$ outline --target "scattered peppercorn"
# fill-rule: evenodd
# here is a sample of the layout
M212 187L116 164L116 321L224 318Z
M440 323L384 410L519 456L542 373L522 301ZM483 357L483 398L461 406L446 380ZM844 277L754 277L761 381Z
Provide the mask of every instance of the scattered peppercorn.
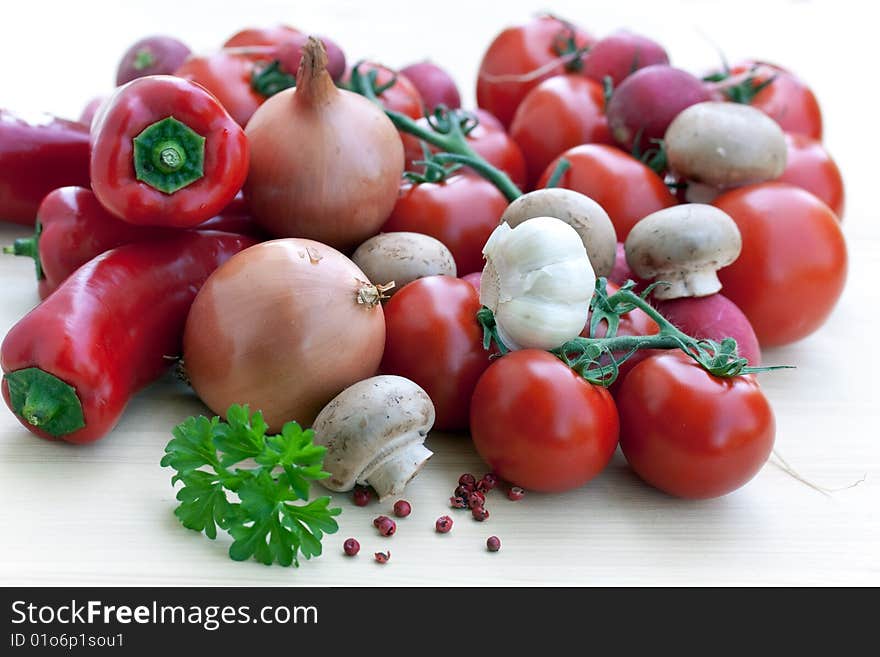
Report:
M399 500L394 504L393 511L395 516L400 517L406 517L411 514L412 509L411 505L408 501L404 500Z
M353 492L353 501L356 506L364 507L371 501L372 494L369 488L358 486L356 486Z
M395 521L387 517L383 517L376 525L379 532L382 536L388 537L393 535L396 531L396 525Z
M387 563L390 560L391 556L390 550L386 552L378 552L374 553L374 558L378 563L383 564Z
M482 521L486 520L489 516L489 511L482 507L472 507L472 515L475 520Z
M454 492L454 496L463 498L467 499L472 492L474 492L474 488L471 486L464 485L460 485L455 488Z
M380 515L373 519L373 526L377 528L379 527L380 523L391 519L384 515Z
M343 547L344 553L348 556L354 556L359 553L360 548L360 544L355 538L349 538L344 541Z
M525 493L524 489L520 487L515 486L510 488L507 492L507 496L509 500L516 501L522 499Z
M491 490L497 486L498 480L497 476L493 473L486 473L482 478L476 485L476 490L483 492Z
M487 550L491 552L495 552L499 551L501 547L501 543L498 537L493 535L488 538L486 542Z
M462 497L458 497L452 496L454 497L450 497L450 506L453 508L467 508L468 504L466 500Z
M460 476L458 481L459 485L468 486L472 487L476 485L476 480L475 476L469 473L465 473Z
M468 496L467 501L467 506L472 509L476 507L483 507L485 504L485 496L482 492L475 491Z
M435 523L435 530L439 533L447 533L451 530L453 525L453 521L451 517L445 515L438 518Z

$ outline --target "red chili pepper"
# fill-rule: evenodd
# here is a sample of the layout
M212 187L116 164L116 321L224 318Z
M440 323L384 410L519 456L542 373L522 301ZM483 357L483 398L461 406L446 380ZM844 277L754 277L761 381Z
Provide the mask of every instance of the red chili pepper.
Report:
M56 118L48 115L38 115L26 118L0 109L0 219L32 226L40 203L52 189L68 185L89 185L89 128L83 124Z
M217 214L231 202L244 183L248 166L248 145L244 134L215 97L197 84L172 76L147 76L133 81L117 89L93 119L90 169L92 188L102 205L116 216L130 223L142 225L193 227Z
M231 256L254 243L253 238L225 233L186 231L172 238L122 246L95 258L75 272L59 289L11 328L0 347L0 364L3 370L2 395L23 426L40 437L86 444L102 437L115 426L131 396L170 367L170 358L178 355L187 314L197 292L211 272Z
M55 190L46 196L37 212L37 229L33 237L16 239L13 245L3 248L4 253L32 257L35 261L40 297L44 299L78 268L96 256L122 245L162 238L170 238L180 233L179 229L131 225L119 220L104 209L90 190L80 187L66 187ZM248 235L260 239L267 237L248 215L219 215L196 227L196 229L218 231Z

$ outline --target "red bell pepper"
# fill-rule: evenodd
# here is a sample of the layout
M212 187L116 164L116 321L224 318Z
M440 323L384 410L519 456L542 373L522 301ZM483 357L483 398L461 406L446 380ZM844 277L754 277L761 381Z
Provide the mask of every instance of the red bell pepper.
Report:
M199 85L173 76L146 76L119 87L99 110L92 123L90 168L92 188L102 205L120 219L138 225L193 227L216 215L233 199L244 183L248 167L248 145L243 131L229 115L216 98Z
M115 426L132 395L165 372L174 356L180 353L182 334L188 312L197 292L209 275L232 255L255 243L252 238L227 233L187 231L168 239L126 245L103 254L76 271L55 293L20 320L7 334L0 348L0 364L3 370L2 393L6 403L24 426L40 437L76 443L89 443L102 437Z
M122 245L178 235L180 229L131 225L119 220L104 209L90 190L80 187L64 187L56 190L47 195L40 206L37 216L37 229L34 236L15 240L14 245L2 248L5 253L32 257L35 261L40 297L45 298L65 281L70 274L97 255ZM267 237L248 215L237 214L218 215L195 228L199 230L211 230L248 235L260 239Z
M54 189L66 185L89 185L89 128L83 124L46 115L27 117L19 116L5 110L0 110L0 219L27 225L33 225L37 210L44 196Z

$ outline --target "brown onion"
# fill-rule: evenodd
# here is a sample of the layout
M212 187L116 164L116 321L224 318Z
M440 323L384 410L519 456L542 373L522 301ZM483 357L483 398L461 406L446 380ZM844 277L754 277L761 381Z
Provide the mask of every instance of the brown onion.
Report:
M251 411L261 410L271 430L279 430L285 422L294 420L308 427L323 407L343 389L376 373L384 351L385 325L379 291L350 259L329 246L311 240L290 238L265 242L240 252L211 275L198 294L189 314L184 335L184 365L195 392L214 413L222 416L231 404L249 404Z
M274 95L257 110L247 125L246 132L251 148L250 172L245 191L255 219L271 234L280 237L304 237L320 241L340 249L352 248L377 233L394 206L404 165L403 148L397 130L379 107L360 95L337 88L326 70L327 56L321 41L310 37L304 48L297 76L297 86Z

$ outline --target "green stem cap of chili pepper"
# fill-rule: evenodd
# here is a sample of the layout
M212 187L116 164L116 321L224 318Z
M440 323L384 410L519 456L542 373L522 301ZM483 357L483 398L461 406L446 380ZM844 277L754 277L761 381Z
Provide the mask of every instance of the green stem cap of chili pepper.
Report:
M44 432L56 437L71 433L85 426L83 410L75 389L60 379L38 368L25 368L3 375L8 387L11 405L14 412L28 423Z
M166 194L172 194L204 177L204 162L205 138L199 135L185 124L170 116L146 127L133 141L133 159L137 179Z
M36 270L36 276L38 280L43 280L44 274L39 253L39 241L42 230L42 224L37 220L35 234L30 237L16 239L13 244L2 247L2 253L11 255L31 257L34 261Z

